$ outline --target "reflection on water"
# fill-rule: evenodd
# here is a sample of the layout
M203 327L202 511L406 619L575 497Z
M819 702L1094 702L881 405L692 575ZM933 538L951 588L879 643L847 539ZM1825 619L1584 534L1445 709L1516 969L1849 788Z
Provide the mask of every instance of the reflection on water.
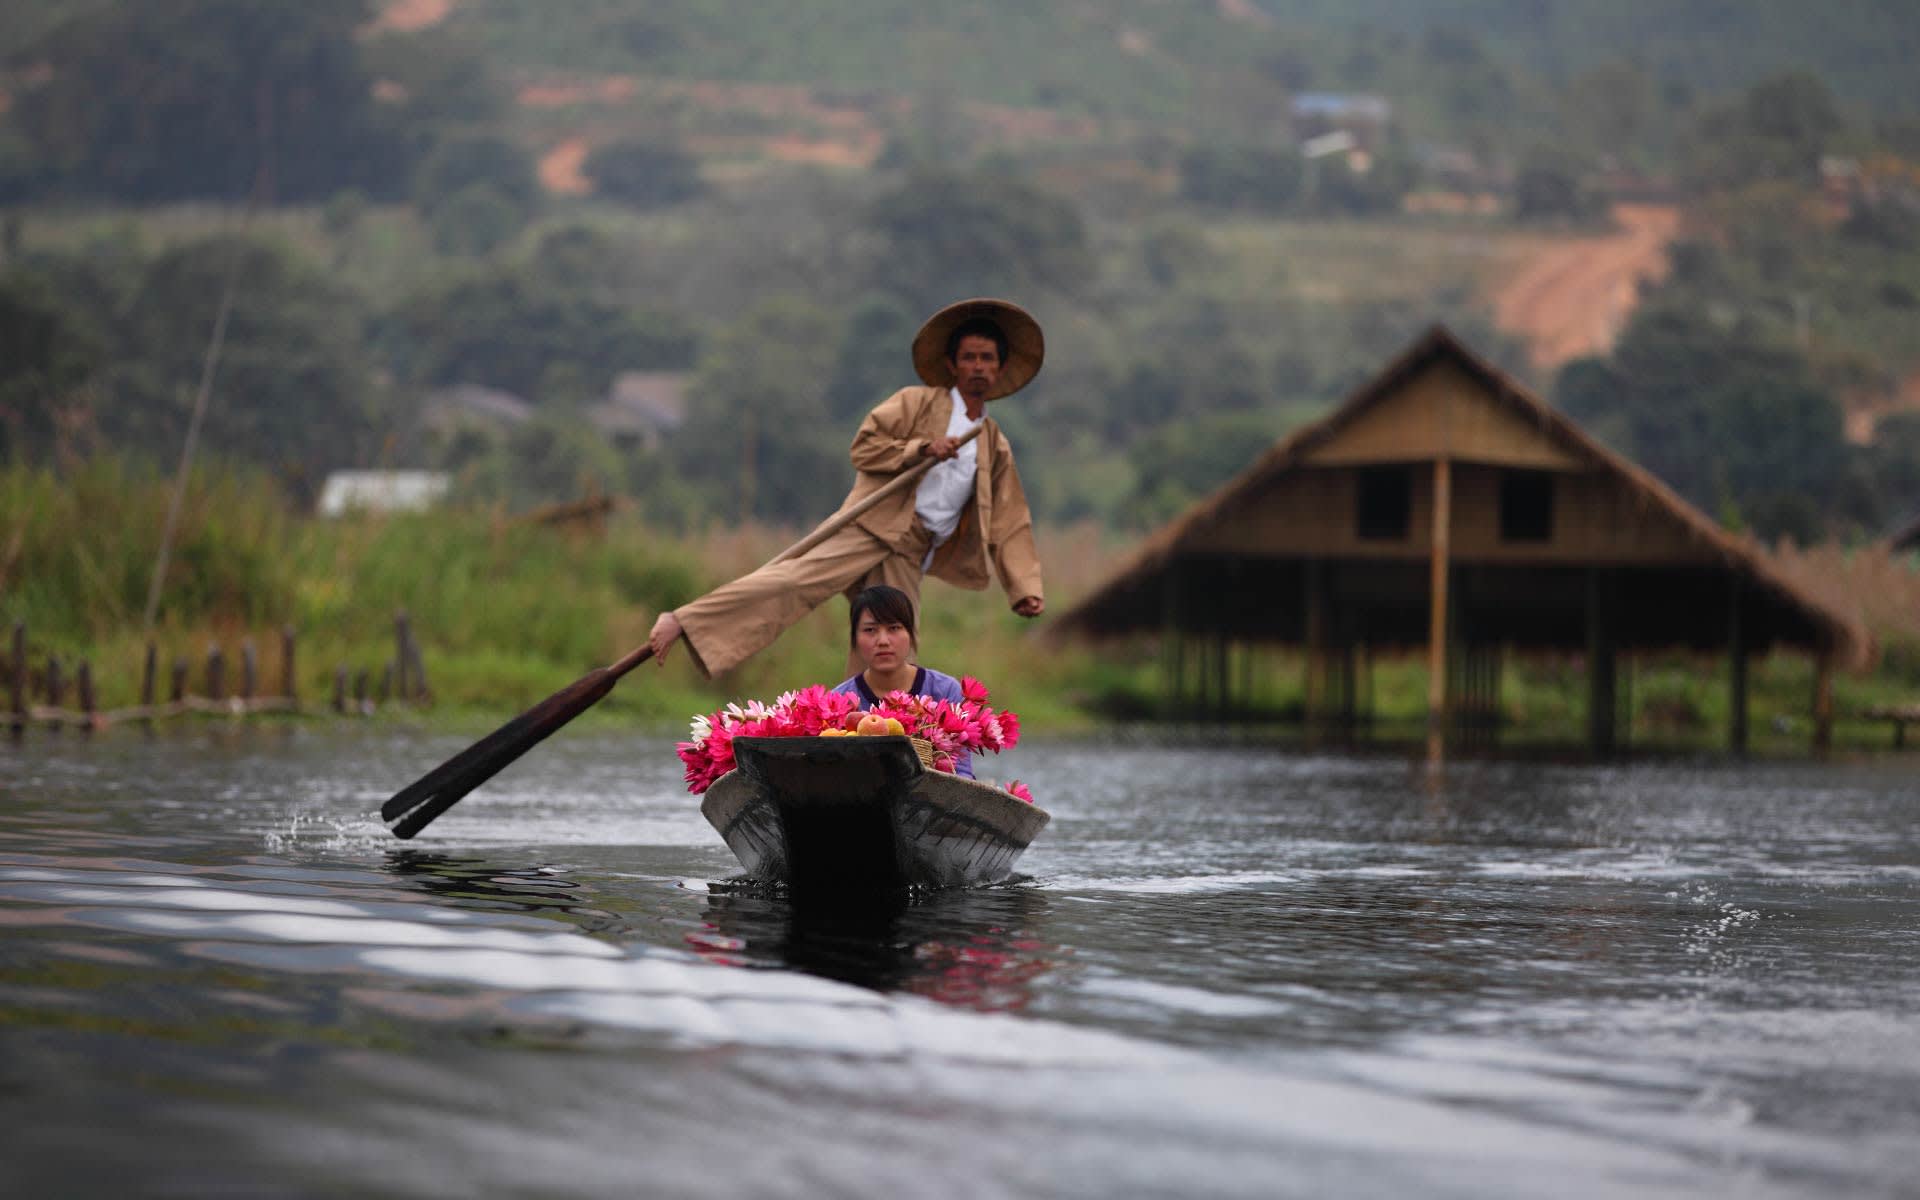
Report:
M880 991L902 991L975 1011L1021 1011L1032 1001L1034 980L1059 966L1069 951L1032 933L1045 919L1048 901L1042 892L1022 885L895 896L861 903L795 905L783 897L752 890L710 892L702 929L686 933L686 941L709 962L730 965L783 967Z
M1919 845L1913 773L1893 766L1608 768L1466 765L1431 783L1402 763L1174 747L1067 746L1014 753L1056 820L1023 859L1024 884L827 909L725 884L738 867L680 788L667 746L575 739L518 765L411 844L397 845L370 815L393 783L458 748L408 734L340 744L302 734L271 739L24 741L0 762L0 1195L91 1194L142 1180L153 1194L313 1193L431 1195L1363 1194L1586 1195L1899 1195L1920 1167Z

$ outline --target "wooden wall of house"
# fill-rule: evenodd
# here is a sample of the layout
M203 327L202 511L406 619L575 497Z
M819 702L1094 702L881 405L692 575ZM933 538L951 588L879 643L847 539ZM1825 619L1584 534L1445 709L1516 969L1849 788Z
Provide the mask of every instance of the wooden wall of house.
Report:
M1721 556L1692 537L1684 525L1613 475L1554 472L1551 535L1546 541L1507 541L1501 536L1500 479L1507 468L1461 463L1454 466L1452 555L1456 561L1569 565L1641 565L1718 564ZM1433 489L1430 463L1411 464L1410 510L1406 537L1390 540L1358 536L1359 468L1308 468L1290 472L1238 500L1181 541L1187 552L1228 553L1262 556L1405 559L1426 558L1431 548Z
M1305 463L1314 466L1342 466L1432 460L1439 458L1550 470L1582 470L1587 465L1583 458L1557 443L1541 425L1510 404L1500 401L1457 364L1443 361L1432 364L1371 405L1352 415L1334 434L1305 454Z

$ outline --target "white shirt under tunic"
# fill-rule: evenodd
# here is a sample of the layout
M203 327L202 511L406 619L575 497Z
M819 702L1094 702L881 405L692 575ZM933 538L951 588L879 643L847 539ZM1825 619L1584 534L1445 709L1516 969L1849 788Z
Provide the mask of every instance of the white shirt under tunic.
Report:
M961 513L974 493L978 454L977 440L966 443L953 458L937 463L929 469L916 490L916 512L922 523L932 535L932 541L923 563L923 570L931 563L934 551L950 537L957 528ZM964 400L957 389L950 389L952 409L945 435L956 439L972 429L979 422L968 419Z

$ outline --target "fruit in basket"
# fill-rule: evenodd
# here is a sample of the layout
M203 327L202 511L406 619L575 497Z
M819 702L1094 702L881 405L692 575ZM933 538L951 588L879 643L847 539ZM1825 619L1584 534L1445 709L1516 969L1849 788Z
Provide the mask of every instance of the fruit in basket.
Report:
M888 726L889 719L872 713L864 714L855 731L862 736L881 736L892 732ZM897 721L893 724L898 725Z

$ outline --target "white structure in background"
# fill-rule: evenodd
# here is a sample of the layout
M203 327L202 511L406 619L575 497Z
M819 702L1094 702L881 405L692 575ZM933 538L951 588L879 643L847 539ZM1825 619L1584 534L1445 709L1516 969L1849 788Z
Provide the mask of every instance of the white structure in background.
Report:
M320 516L337 517L353 511L386 513L425 511L442 499L449 490L451 478L447 473L419 470L351 470L330 472L324 483L317 506Z

